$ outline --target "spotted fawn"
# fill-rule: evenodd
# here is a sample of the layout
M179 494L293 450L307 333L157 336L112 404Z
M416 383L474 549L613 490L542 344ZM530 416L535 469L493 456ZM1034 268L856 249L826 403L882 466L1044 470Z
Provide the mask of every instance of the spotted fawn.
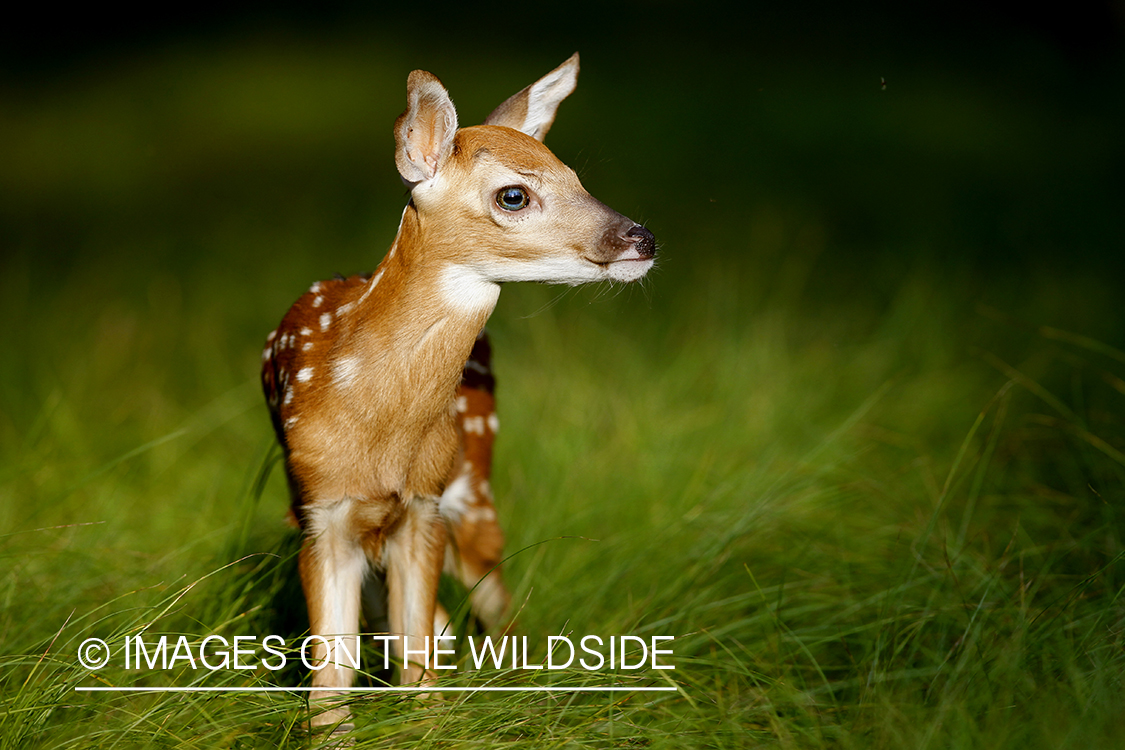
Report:
M294 516L305 534L298 565L313 635L325 637L313 647L313 702L329 707L312 718L312 725L338 724L350 715L346 706L329 700L353 683L354 669L339 649L357 655L362 599L373 590L384 598L390 633L409 636L411 649L428 649L401 672L402 683L433 684L427 638L448 623L435 595L444 566L471 588L471 610L487 627L500 623L510 599L499 570L503 540L489 488L492 442L497 429L488 339L483 331L505 281L536 281L575 285L606 280L630 283L643 277L653 265L656 248L652 233L591 197L573 172L541 144L563 99L575 89L578 54L501 104L480 126L458 129L457 113L445 88L434 75L417 69L407 77L407 110L395 121L396 166L411 192L395 239L374 274L317 282L298 299L269 338L263 354L262 380L276 433L283 448ZM402 638L392 643L401 661Z

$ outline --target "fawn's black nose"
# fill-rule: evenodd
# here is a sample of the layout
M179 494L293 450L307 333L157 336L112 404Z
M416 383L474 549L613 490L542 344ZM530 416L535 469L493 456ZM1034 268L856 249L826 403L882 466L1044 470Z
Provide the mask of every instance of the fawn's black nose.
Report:
M634 243L636 249L639 255L644 258L652 258L656 253L656 244L654 235L647 229L639 225L635 225L625 233L625 237Z

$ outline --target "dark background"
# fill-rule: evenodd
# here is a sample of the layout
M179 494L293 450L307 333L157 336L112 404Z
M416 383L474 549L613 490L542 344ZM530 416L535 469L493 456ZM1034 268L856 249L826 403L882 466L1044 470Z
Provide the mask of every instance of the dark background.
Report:
M557 136L580 147L594 139L595 161L615 152L617 139L635 140L644 147L623 156L637 183L648 188L635 202L677 220L660 235L679 244L690 241L677 230L697 219L727 225L745 220L747 208L760 200L804 204L823 217L830 244L853 261L883 246L916 258L967 260L975 271L1035 264L1072 269L1090 263L1121 272L1117 208L1122 204L1123 4L1111 2L1032 7L1015 3L844 6L827 3L782 4L577 3L401 6L391 10L365 3L340 3L312 10L305 5L253 3L222 9L198 4L181 9L93 10L24 9L9 17L0 34L0 97L25 103L112 71L144 67L169 51L221 49L256 43L365 47L400 68L427 67L448 80L469 59L521 81L577 49L583 53L583 86L593 90L583 103L568 105L576 125ZM90 209L58 195L30 196L8 181L3 219L9 244L30 249L27 234ZM327 182L364 178L330 173L340 165L295 164L307 157L291 152L287 164L258 162L252 169L314 171ZM594 138L581 125L594 106L602 136ZM481 80L483 98L512 84ZM373 117L371 136L386 140L387 124Z
M805 308L876 321L910 277L1028 322L1077 330L1120 348L1125 328L1111 301L1122 298L1125 258L1119 225L1125 198L1125 4L1109 2L1033 8L1014 3L846 6L580 2L563 4L413 5L390 9L352 2L321 8L269 3L140 11L25 9L3 25L0 66L0 242L8 273L25 290L96 267L114 269L122 286L163 272L209 284L218 257L226 274L250 276L281 260L296 279L372 269L388 243L405 195L392 167L390 125L401 104L405 74L418 66L436 72L451 91L465 125L480 121L493 105L579 49L583 60L578 93L565 103L548 142L600 199L650 226L662 244L661 274L684 284L655 283L658 293L701 293L720 276L746 284L737 314L751 314L769 302L767 291L794 283ZM283 308L301 289L280 285L262 309ZM261 247L222 241L235 223ZM247 317L244 324L258 336L272 321ZM332 251L333 266L315 260L318 253Z

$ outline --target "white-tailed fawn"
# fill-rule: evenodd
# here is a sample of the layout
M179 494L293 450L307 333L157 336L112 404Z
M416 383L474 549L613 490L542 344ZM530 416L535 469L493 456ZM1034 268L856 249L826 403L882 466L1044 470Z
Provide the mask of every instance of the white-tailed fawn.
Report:
M417 69L407 77L407 110L395 121L396 165L411 194L395 239L374 274L317 282L298 299L266 342L261 376L275 429L283 449L294 514L304 533L299 568L315 645L312 701L329 707L313 716L312 725L333 725L349 717L348 707L328 700L352 684L365 580L377 578L382 585L365 587L385 594L392 645L401 664L403 637L408 635L412 661L401 672L401 683L433 684L429 640L447 619L437 602L438 579L445 566L471 589L471 609L485 626L497 626L510 600L498 569L503 541L489 487L492 442L497 428L488 342L483 330L505 281L532 281L571 284L639 280L652 268L656 249L652 233L591 197L574 173L542 144L561 101L576 88L578 54L501 104L480 126L458 129L457 113L445 88L434 75Z

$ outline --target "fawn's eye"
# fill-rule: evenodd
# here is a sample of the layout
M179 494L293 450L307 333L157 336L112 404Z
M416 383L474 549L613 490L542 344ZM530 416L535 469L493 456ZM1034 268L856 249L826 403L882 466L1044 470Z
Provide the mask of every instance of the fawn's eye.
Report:
M517 211L523 209L530 203L530 199L527 193L523 188L515 186L511 186L500 189L496 196L496 202L499 207L507 211Z

